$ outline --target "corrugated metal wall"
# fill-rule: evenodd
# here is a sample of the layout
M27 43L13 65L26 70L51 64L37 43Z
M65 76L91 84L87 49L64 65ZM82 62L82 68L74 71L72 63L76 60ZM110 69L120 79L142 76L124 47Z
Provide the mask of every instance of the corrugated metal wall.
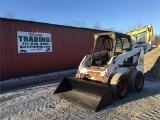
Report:
M22 76L31 74L35 74L47 72L72 68L78 67L78 66L84 55L89 54L92 46L93 46L93 34L101 32L96 30L79 28L71 27L42 23L25 21L0 18L0 55L1 59L0 63L1 71L1 79L8 78ZM44 53L32 53L22 54L18 53L17 42L17 31L32 32L51 33L52 39L52 52Z

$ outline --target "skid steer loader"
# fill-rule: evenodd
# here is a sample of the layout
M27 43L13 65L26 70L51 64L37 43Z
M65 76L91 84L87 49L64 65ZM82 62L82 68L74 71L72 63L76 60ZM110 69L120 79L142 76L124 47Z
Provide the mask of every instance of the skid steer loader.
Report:
M144 51L143 47L139 47L132 49L131 44L131 40L130 36L125 34L114 32L105 32L107 33L94 34L94 46L91 54L84 57L80 64L75 78L67 77L64 78L55 91L54 94L59 97L70 101L80 105L84 107L90 108L97 111L108 105L112 103L112 98L116 98L123 99L127 94L128 90L135 92L139 92L142 90L144 82L143 72L144 64Z

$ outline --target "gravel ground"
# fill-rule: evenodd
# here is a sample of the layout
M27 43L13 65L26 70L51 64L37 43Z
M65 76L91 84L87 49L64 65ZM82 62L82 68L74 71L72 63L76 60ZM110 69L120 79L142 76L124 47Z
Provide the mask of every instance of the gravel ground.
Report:
M1 103L0 104L0 110L1 116L0 114L0 119L8 120L9 119L19 119L17 120L26 119L39 119L37 120L46 119L61 119L59 120L68 119L73 119L71 120L80 119L85 119L89 120L98 119L120 119L124 120L133 119L155 119L159 120L160 118L160 80L158 79L146 79L145 82L143 91L139 93L133 93L129 92L126 98L125 98L121 100L115 100L112 102L114 103L109 106L98 112L95 112L89 109L85 109L75 105L67 101L58 98L52 95L54 91L59 84L59 82L49 81L41 83L36 83L33 85L26 86L13 88L8 90L2 91L2 94L0 96Z
M156 120L160 120L160 73L159 69L160 61L160 57L159 52L160 48L153 50L145 55L145 81L143 90L139 93L133 93L129 92L125 99L119 100L114 100L112 104L106 107L99 112L95 112L89 109L85 109L69 102L52 95L62 79L59 76L56 81L55 79L47 81L42 81L38 83L31 84L19 87L14 87L1 91L0 98L0 119L3 120L11 120L9 119L16 120L14 119L20 120L24 119L25 120L31 119L44 120L48 119L59 120L64 120L68 119L75 120L79 119L94 120L99 119L106 120L104 119L124 120L128 120L133 119L131 120L143 119L150 120L148 119ZM48 77L51 78L52 76ZM71 76L74 77L74 75Z

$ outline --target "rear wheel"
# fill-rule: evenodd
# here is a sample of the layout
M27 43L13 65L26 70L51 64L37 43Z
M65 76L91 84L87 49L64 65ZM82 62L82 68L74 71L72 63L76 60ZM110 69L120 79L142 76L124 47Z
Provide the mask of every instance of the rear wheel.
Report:
M118 73L114 75L111 80L110 83L111 88L113 97L116 98L120 98L120 99L124 98L127 94L128 90L128 77L125 75L121 73Z
M143 89L144 81L144 77L142 72L137 70L133 70L129 75L129 83L130 91L135 92L139 92Z

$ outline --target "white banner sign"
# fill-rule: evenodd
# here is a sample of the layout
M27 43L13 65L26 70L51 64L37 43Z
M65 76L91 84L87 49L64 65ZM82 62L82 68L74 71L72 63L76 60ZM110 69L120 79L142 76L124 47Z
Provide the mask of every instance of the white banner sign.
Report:
M25 32L17 31L17 35L18 47L18 53L30 53L45 52L52 52L52 43L51 34L49 33L45 33L29 32Z

